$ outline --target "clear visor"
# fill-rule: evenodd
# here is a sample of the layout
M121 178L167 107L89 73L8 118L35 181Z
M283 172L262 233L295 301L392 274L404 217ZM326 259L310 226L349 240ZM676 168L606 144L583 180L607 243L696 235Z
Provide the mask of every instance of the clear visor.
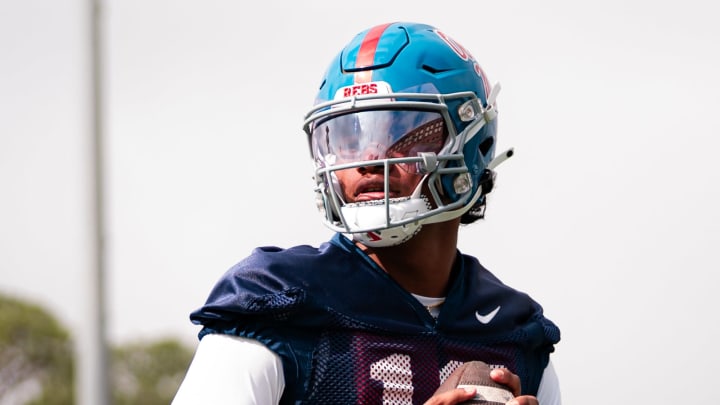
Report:
M398 158L417 157L419 153L428 152L439 153L447 139L447 128L440 112L409 110L369 110L334 116L315 124L311 137L313 158L325 167L356 162ZM418 172L417 164L399 164L407 172Z

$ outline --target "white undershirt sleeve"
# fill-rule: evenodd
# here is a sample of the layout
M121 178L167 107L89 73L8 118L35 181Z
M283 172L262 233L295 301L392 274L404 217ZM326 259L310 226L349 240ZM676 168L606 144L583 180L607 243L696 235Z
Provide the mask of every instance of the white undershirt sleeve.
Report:
M218 334L208 334L201 339L186 375L171 405L219 404L256 405L278 404L285 385L280 357L260 343L254 340L235 336Z
M559 379L554 369L555 368L550 360L544 371L538 390L537 398L540 405L561 405L561 394L559 382Z

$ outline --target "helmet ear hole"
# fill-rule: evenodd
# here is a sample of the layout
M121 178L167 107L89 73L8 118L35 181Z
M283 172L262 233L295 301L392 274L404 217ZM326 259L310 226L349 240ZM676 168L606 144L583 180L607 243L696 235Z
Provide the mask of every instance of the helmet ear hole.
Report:
M480 142L479 149L480 151L482 156L484 156L488 154L491 150L494 144L494 138L492 137L487 137L481 144Z

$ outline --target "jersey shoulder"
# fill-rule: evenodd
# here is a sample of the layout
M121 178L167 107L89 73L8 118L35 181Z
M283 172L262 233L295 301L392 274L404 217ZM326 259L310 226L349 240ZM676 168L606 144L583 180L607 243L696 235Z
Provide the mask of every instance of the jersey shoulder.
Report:
M559 341L560 331L552 321L545 317L542 305L525 292L514 288L504 283L494 274L487 269L473 256L459 254L460 270L452 285L443 311L446 319L438 319L443 325L447 325L459 332L483 331L485 335L522 329L533 330L535 334L554 342Z

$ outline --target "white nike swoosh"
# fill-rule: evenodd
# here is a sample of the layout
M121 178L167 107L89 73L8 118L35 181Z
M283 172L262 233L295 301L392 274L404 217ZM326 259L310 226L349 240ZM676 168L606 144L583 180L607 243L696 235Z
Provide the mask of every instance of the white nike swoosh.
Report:
M502 306L497 306L494 310L489 313L485 315L481 315L476 310L476 317L479 322L483 324L488 324L496 315L499 311L501 307Z

